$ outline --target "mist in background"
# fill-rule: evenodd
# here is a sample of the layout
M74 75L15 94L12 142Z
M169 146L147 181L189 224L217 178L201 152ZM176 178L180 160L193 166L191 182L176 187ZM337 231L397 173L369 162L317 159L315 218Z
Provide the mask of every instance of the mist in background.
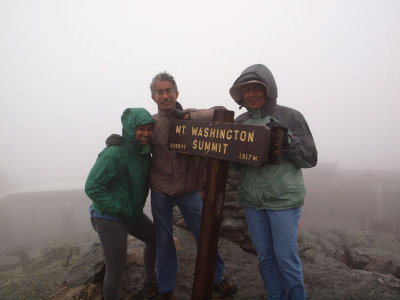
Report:
M144 107L152 113L157 113L156 104L151 100L149 85L154 75L165 70L175 76L180 93L178 100L185 107L207 108L216 105L222 105L235 112L235 117L242 113L228 93L233 82L247 66L257 63L265 64L274 74L278 88L278 103L299 110L305 117L312 131L319 153L319 167L334 164L340 169L371 170L400 170L400 140L397 133L398 129L400 72L400 2L396 0L276 1L128 1L106 1L0 0L0 136L1 144L0 167L0 195L25 185L40 183L43 189L55 183L61 185L82 186L108 135L121 132L120 116L126 107Z

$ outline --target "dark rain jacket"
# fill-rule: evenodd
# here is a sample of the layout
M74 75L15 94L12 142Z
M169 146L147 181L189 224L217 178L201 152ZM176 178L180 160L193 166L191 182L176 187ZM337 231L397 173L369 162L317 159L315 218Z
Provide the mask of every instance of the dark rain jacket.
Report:
M272 73L263 65L258 64L251 66L242 72L238 79L235 81L234 85L253 80L262 81L267 87L267 96L266 102L261 109L251 110L239 116L235 121L239 123L257 125L264 125L272 121L280 122L289 129L289 145L283 150L281 162L276 165L271 165L267 164L260 167L245 165L241 165L241 169L238 192L238 200L242 206L249 207L254 207L258 209L269 209L278 210L301 207L304 203L305 189L301 168L309 168L315 166L317 162L317 150L312 135L304 117L301 113L291 108L276 104L277 94L277 87Z
M143 213L143 209L148 193L148 173L150 165L150 148L149 144L143 145L135 139L136 126L154 123L152 116L144 108L128 108L122 114L121 119L123 127L122 134L124 141L122 146L113 146L105 148L99 155L88 176L85 186L85 191L88 196L93 202L92 206L97 211L113 217L123 222L132 223L136 221Z

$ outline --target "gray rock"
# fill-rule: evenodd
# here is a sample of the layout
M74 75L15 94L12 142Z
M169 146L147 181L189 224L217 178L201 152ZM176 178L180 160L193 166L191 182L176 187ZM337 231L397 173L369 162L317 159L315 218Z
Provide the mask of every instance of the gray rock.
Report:
M224 210L243 210L243 208L236 200L236 196L231 200L225 196L224 206Z
M383 250L400 255L400 244L393 234L381 233L380 234L376 233L372 235L370 246L371 248L375 248Z
M237 198L237 192L235 191L227 191L225 192L224 203L224 208L230 208L229 204L230 205L233 205L233 208L237 209L241 209L241 207L236 200Z
M101 243L93 243L92 248L89 248L87 252L83 254L82 258L72 267L67 276L66 280L66 284L70 287L77 287L85 284L97 282L101 282L104 277L105 269L105 265L103 252L101 247Z
M316 256L314 264L307 263L303 264L304 276L307 294L307 299L327 299L348 300L352 299L356 300L375 299L400 299L400 287L399 280L392 275L384 275L372 272L351 269L344 264L328 257Z
M224 209L223 214L223 219L229 218L233 218L244 219L245 217L244 211L242 210L236 210L238 209L232 210Z
M221 228L223 231L226 230L245 230L247 227L245 222L244 219L231 218L227 218L222 221Z
M241 230L222 230L220 236L221 237L229 240L233 242L241 242L245 240L245 238L242 233ZM240 244L241 246L241 243Z
M255 253L254 245L253 245L252 241L249 237L245 237L245 238L241 243L240 241L240 246L243 250L251 253Z
M369 247L371 242L370 240L370 236L368 232L362 231L349 231L345 233L344 238L344 244L351 248L358 247Z
M375 272L382 274L391 274L399 278L400 278L400 255L394 254L394 253L379 249L371 248L360 247L352 248L345 247L345 252L348 258L349 265L356 269L365 270Z

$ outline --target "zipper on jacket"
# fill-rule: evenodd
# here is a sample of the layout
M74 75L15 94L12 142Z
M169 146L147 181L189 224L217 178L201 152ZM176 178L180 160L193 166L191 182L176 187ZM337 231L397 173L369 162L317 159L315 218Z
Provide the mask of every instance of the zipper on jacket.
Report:
M252 194L255 195L256 199L258 196L258 192L259 192L257 188L257 184L256 179L257 178L256 173L257 171L256 166L253 165L252 167L253 169L253 190L256 192ZM254 200L256 200L255 198Z

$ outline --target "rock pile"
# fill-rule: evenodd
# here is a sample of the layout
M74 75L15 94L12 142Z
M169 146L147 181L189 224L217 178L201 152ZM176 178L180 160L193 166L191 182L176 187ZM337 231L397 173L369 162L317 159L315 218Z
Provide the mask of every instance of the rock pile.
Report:
M299 250L303 263L304 277L308 299L400 299L399 263L400 253L400 244L394 236L361 231L351 232L334 230L324 231L314 229L301 231L299 242ZM83 247L75 244L58 244L32 255L32 249L10 251L0 257L0 299L80 299L100 300L104 273L104 260L99 243L94 239ZM256 256L252 253L245 251L235 243L221 237L219 244L219 248L225 261L227 276L239 286L239 293L227 299L265 299L265 290L258 269ZM197 247L190 233L175 225L174 234L179 263L176 291L177 300L190 299ZM135 239L129 239L128 261L123 283L121 299L143 299L143 262L142 258L143 244ZM218 299L222 296L215 293L212 299ZM12 264L6 262L12 257Z
M302 231L299 243L301 257L303 262L304 276L308 299L400 299L400 283L398 274L400 253L400 244L393 236L366 232L322 231L315 229L310 231ZM49 299L101 299L101 284L104 273L104 263L99 244L94 244L70 270L62 287ZM239 292L228 299L265 299L265 289L258 271L257 260L255 255L240 248L237 244L222 238L219 244L219 248L226 264L226 275L238 284ZM174 227L175 240L179 262L176 292L177 299L191 299L191 291L193 280L197 247L190 233L178 227ZM143 299L143 276L142 243L134 239L130 239L129 245L127 270L124 276L122 299L139 299ZM218 299L222 296L215 292L212 299Z
M104 260L99 243L94 243L76 264L71 268L59 290L49 297L52 300L63 300L80 299L101 300L101 283L104 277ZM233 299L264 299L264 288L260 276L254 276L257 264L256 257L252 254L245 252L232 242L223 239L220 243L220 250L225 259L226 275L239 284L240 289ZM177 284L175 292L177 299L191 299L191 292L195 267L195 263L197 247L190 233L183 229L176 227L174 229L175 243L179 260L178 271ZM134 299L144 299L143 286L143 243L133 238L129 238L128 257L127 269L124 274L121 295L121 300ZM220 299L222 296L215 292L212 299ZM240 264L236 263L240 260Z
M366 300L371 299L400 299L400 242L394 235L362 231L305 229L299 231L299 253L303 263L304 277L308 299ZM32 256L32 250L18 248L0 255L0 299L38 299L43 298L55 300L79 299L100 300L105 268L101 247L96 237L89 243L76 242L72 244L63 243L45 248ZM238 293L227 299L266 299L265 289L258 270L257 259L248 233L242 208L236 203L236 195L238 174L230 170L226 188L223 218L219 248L225 262L226 276L238 285L239 289ZM197 247L191 234L183 228L186 226L177 209L174 209L174 235L178 258L178 271L176 292L176 299L181 300L191 299L191 295ZM121 299L143 299L143 243L131 237L128 242L128 260L123 280ZM220 299L221 295L214 293L212 299Z

